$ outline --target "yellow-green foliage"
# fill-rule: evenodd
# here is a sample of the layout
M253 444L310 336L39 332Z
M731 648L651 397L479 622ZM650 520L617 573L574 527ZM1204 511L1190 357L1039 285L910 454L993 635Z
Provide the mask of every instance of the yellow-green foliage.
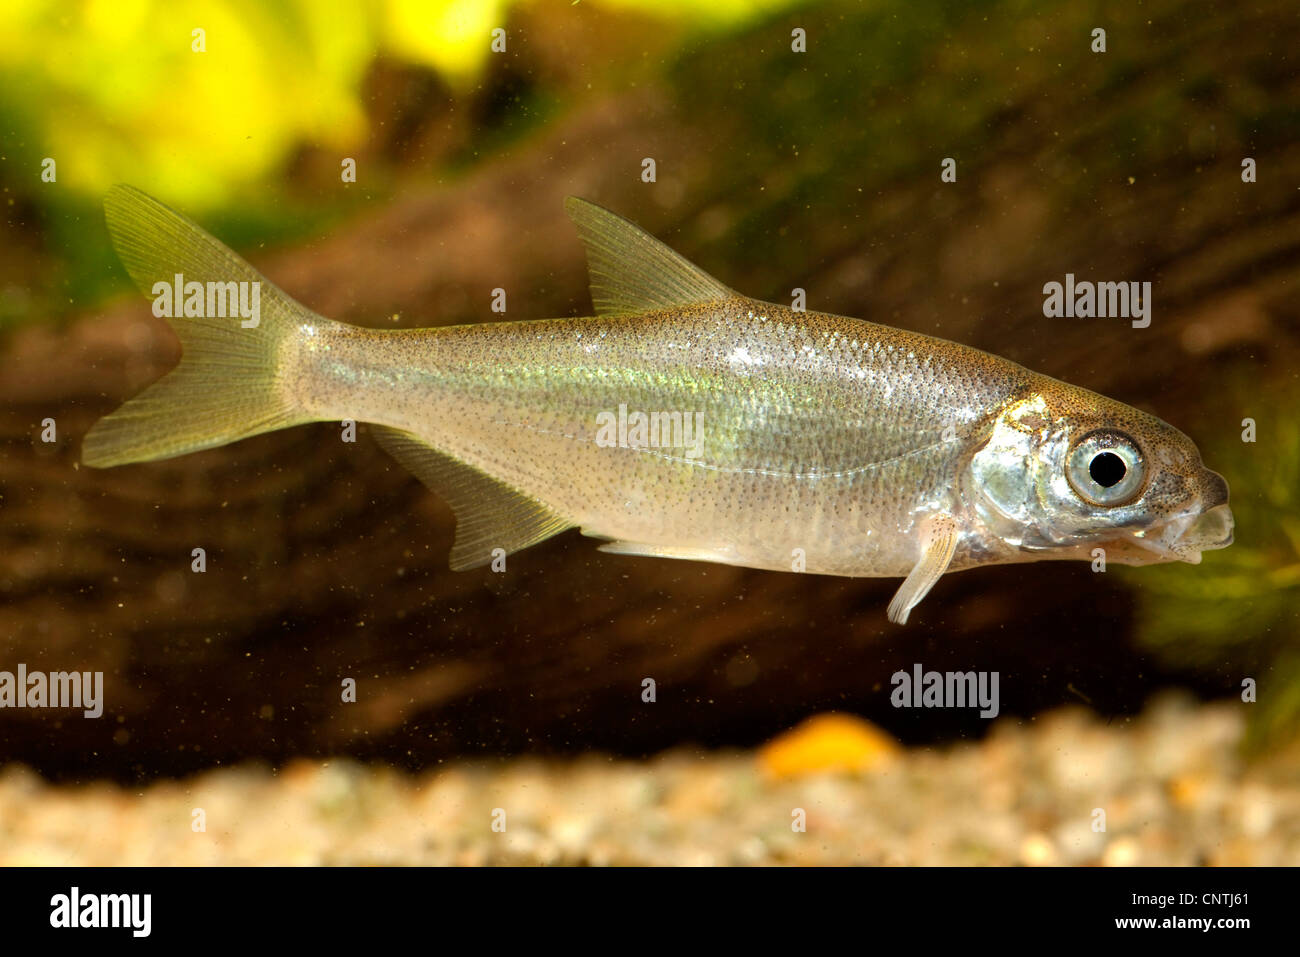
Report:
M220 206L234 188L274 173L298 145L309 144L343 152L364 144L367 134L361 83L370 64L380 55L433 68L455 86L472 82L491 54L492 30L506 27L514 0L161 0L5 0L0 6L0 130L4 130L10 170L29 170L35 180L43 157L55 158L62 187L97 197L115 181L135 182L195 215ZM641 8L652 14L712 26L733 24L792 3L785 0L599 0L602 6ZM196 30L202 30L203 52L196 52ZM570 7L554 4L559 16Z
M1252 734L1256 746L1295 736L1300 726L1300 422L1300 384L1294 379L1284 387L1240 379L1226 391L1223 408L1241 410L1221 441L1201 447L1205 460L1228 478L1236 527L1234 543L1229 549L1206 553L1201 566L1173 565L1142 569L1140 584L1133 579L1140 596L1138 638L1169 663L1221 675L1225 692L1238 693L1244 678L1254 678L1258 686ZM1256 442L1244 442L1238 422L1245 416L1255 420Z
M0 110L9 123L27 130L11 159L11 176L24 162L35 174L42 157L56 160L62 188L96 196L117 180L147 184L152 191L200 212L219 203L233 185L265 176L297 143L306 140L340 148L357 141L364 129L357 90L378 38L365 4L301 0L170 3L165 0L93 0L75 5L53 0L8 0L0 9ZM195 52L194 31L202 29L205 52Z
M0 191L13 215L0 222L0 291L21 282L24 293L0 297L0 331L26 321L61 319L96 301L121 281L99 225L101 197L116 182L135 184L216 228L235 245L285 241L326 228L357 201L375 202L389 193L397 167L382 153L392 131L378 128L392 119L382 95L372 101L370 78L392 76L391 64L436 72L464 108L481 92L498 28L507 32L503 66L527 69L527 25L545 21L562 34L566 18L589 21L632 9L643 30L646 16L683 23L690 30L719 32L802 0L386 0L3 0L0 4ZM355 159L361 189L320 191L322 172ZM478 158L492 151L480 148L522 126L487 122L460 156ZM26 250L22 262L7 253L17 246ZM523 106L513 117L542 115ZM292 181L285 175L297 168L306 172ZM458 167L427 168L433 176ZM540 88L529 94L541 101L548 93ZM58 179L47 181L52 160Z

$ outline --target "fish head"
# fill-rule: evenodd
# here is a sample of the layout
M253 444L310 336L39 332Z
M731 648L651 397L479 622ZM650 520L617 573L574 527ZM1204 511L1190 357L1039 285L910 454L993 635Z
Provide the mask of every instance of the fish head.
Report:
M988 441L973 454L964 484L985 529L997 539L1036 558L1091 559L1096 548L1103 549L1107 561L1136 565L1178 561L1199 564L1202 551L1223 548L1233 541L1233 518L1228 505L1229 490L1224 477L1205 467L1191 438L1158 418L1091 392L1051 380L1042 380L1009 400L995 417Z

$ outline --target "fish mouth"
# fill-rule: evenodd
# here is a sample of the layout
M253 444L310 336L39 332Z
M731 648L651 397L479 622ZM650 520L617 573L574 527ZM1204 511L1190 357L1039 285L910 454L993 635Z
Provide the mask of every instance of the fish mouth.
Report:
M1184 533L1183 538L1192 540L1199 549L1210 550L1223 548L1232 544L1234 537L1234 520L1229 506L1225 503L1216 506L1201 514L1188 530Z
M1223 502L1203 511L1182 516L1156 527L1133 533L1130 541L1145 550L1156 554L1164 561L1176 560L1199 565L1203 551L1225 548L1232 544L1234 537L1234 519L1227 503Z

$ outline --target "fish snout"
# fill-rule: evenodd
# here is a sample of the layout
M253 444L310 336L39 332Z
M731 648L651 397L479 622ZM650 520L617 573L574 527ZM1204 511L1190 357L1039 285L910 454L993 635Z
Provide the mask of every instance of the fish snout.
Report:
M1234 519L1228 503L1229 492L1226 480L1219 474L1206 469L1200 479L1196 507L1155 529L1137 532L1134 536L1137 544L1170 560L1176 560L1192 564L1200 564L1201 552L1225 548L1232 544L1234 535Z
M1229 498L1228 484L1222 475L1207 468L1202 481L1201 512L1180 536L1180 544L1199 550L1209 550L1227 547L1233 540L1234 520L1228 504Z
M1207 512L1211 511L1220 506L1226 506L1229 500L1229 491L1227 483L1223 476L1216 472L1206 469L1206 477L1204 481L1204 490L1202 498L1202 508Z

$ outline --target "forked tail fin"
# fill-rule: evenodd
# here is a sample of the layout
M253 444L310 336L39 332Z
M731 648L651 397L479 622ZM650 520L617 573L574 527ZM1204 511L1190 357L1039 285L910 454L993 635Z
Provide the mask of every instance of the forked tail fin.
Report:
M106 220L115 249L138 287L155 302L155 313L164 312L183 345L182 360L174 370L95 424L83 441L82 461L89 466L102 467L173 457L311 420L296 410L280 376L282 343L302 324L330 324L285 294L236 254L192 222L135 188L118 184L105 197Z

